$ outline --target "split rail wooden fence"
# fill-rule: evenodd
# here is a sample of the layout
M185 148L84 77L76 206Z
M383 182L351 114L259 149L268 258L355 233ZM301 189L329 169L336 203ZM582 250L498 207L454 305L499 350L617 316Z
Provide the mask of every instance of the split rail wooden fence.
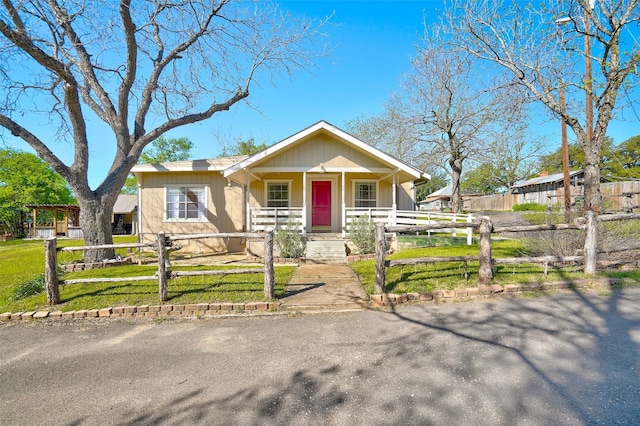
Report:
M273 299L275 290L275 277L273 263L273 249L274 233L271 229L265 232L255 233L223 233L168 236L163 232L158 233L155 243L134 243L91 246L65 247L57 247L57 238L49 238L45 240L45 286L48 305L60 304L59 284L71 284L105 282L124 282L158 280L159 299L163 302L168 300L168 281L181 277L260 273L264 273L264 296L268 299ZM211 238L248 238L264 240L264 268L255 268L249 267L233 269L186 271L171 271L168 253L174 242L193 239L209 239ZM57 252L65 252L104 249L109 248L154 248L157 252L157 271L154 275L122 278L91 278L60 280L58 275Z
M640 220L640 214L620 214L596 216L592 211L588 213L586 220L582 220L583 224L549 224L524 226L494 227L489 217L479 217L480 220L465 224L461 223L435 224L416 226L390 226L386 227L382 224L376 224L376 248L375 257L376 279L374 290L375 294L382 294L386 292L385 281L386 268L399 266L451 262L464 262L466 272L466 263L472 261L479 261L478 284L484 284L494 279L493 264L540 264L544 266L544 273L547 274L548 266L559 263L569 263L582 262L586 273L595 275L597 258L597 222L624 220ZM479 234L479 254L474 256L425 257L396 260L386 260L386 244L385 233L406 233L427 232L448 227L470 227ZM529 232L536 231L559 231L572 229L586 231L586 240L582 254L571 256L548 256L532 257L492 258L491 235L496 234ZM618 250L640 249L640 244L636 247L625 247Z

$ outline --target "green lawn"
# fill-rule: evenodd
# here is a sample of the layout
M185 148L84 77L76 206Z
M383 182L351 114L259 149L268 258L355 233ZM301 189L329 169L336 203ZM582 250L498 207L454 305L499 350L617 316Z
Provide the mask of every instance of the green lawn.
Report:
M454 289L460 287L472 287L478 285L478 261L467 263L466 269L463 262L452 262L411 266L397 266L386 269L385 283L388 292L393 293L424 292L430 292L443 289ZM494 282L498 284L507 284L531 282L539 283L552 281L588 278L582 272L582 265L569 266L557 271L549 267L549 274L545 277L543 266L534 264L523 264L521 265L498 265L494 277ZM477 256L479 251L478 245L458 246L437 247L403 250L388 256L387 259L404 259L420 257L459 256ZM518 257L522 255L522 247L520 242L516 240L493 240L492 245L492 258ZM352 263L352 268L358 273L368 293L373 294L375 279L375 267L373 259ZM637 281L640 275L637 271L600 274L600 276L627 278Z
M41 293L22 298L16 298L16 290L24 288L24 284L42 276L44 269L43 241L16 240L0 243L0 312L13 312L45 309L45 294ZM256 274L185 277L169 281L168 292L171 303L180 304L203 302L247 302L263 300L263 274ZM62 310L98 309L104 307L149 304L159 304L157 280L117 283L91 283L63 285L60 289L62 304L54 308ZM453 262L388 268L386 272L387 291L395 293L423 292L460 287L477 286L478 262L474 261L465 266L463 262ZM564 268L560 271L549 270L549 275L545 276L541 265L497 266L495 282L501 284L525 282L538 282L584 278L581 265ZM478 245L418 248L402 250L387 257L390 259L400 259L437 256L478 256ZM65 279L89 277L128 277L153 275L157 267L151 263L146 265L126 265L117 267L76 272L64 275ZM493 258L520 256L523 248L518 240L493 240ZM375 268L373 260L351 263L352 268L358 273L368 293L372 294L375 281ZM276 266L275 271L276 284L275 288L276 298L282 297L295 270L295 266ZM640 271L599 274L639 282ZM79 259L81 252L59 252L59 262L66 263ZM235 268L228 266L201 266L197 267L175 266L173 270L193 270ZM82 240L59 240L59 246L83 245ZM134 242L135 237L114 237L114 243ZM124 255L127 249L121 249L119 254Z
M10 312L37 310L46 308L46 296L42 293L16 300L15 293L23 284L39 277L44 273L44 242L36 240L15 240L0 243L0 312ZM263 300L263 274L236 274L232 275L185 277L168 281L168 293L171 303L180 304L202 302L247 302ZM149 304L159 304L157 280L114 283L89 283L62 285L60 291L62 304L55 308L62 310L96 309L104 307ZM64 275L66 279L89 277L127 277L153 275L157 268L153 265L125 265L117 267L76 272ZM276 297L280 297L284 294L286 285L295 271L295 267L279 266L275 268L276 283L275 288ZM59 252L59 263L68 263L79 258L82 252ZM58 240L58 246L79 246L83 244L83 240ZM114 237L114 243L135 242L135 237ZM176 267L173 269L223 269L231 267ZM125 254L126 249L118 250L121 255Z

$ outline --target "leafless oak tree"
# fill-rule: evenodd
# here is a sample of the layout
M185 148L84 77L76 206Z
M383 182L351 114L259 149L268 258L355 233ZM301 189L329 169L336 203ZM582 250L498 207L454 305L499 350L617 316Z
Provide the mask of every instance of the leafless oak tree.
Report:
M638 41L638 24L640 17L639 0L572 0L568 1L550 0L534 3L511 0L454 0L444 16L442 29L446 31L455 45L475 57L498 65L512 75L515 83L526 89L529 94L566 122L575 134L585 154L585 210L601 211L600 176L600 156L609 123L621 105L620 92L631 90L637 83L640 48ZM559 101L560 87L566 88L568 103L564 107Z
M435 32L425 39L425 45L420 48L413 64L413 71L404 77L401 90L393 96L388 107L413 128L413 133L424 154L434 161L445 160L452 184L452 210L462 211L460 182L465 162L470 159L481 160L496 140L509 140L513 126L519 122L524 103L516 100L519 92L506 90L504 84L488 72L488 77L483 77L483 71L468 53L452 47Z
M81 224L87 245L112 243L110 222L114 203L131 167L135 165L144 147L168 131L184 125L203 121L245 99L256 79L288 75L312 65L315 58L324 52L313 53L323 21L295 21L275 5L265 1L211 0L125 0L104 2L84 0L3 0L0 12L0 125L26 142L70 184L81 207ZM90 144L114 143L116 152L107 175L94 190L88 180ZM35 114L47 114L51 126L57 126L60 139L67 138L74 146L73 162L67 165L55 151L55 141L45 140L32 120ZM112 256L112 251L95 250L84 255L88 261ZM108 134L97 134L91 123L96 117L112 131Z

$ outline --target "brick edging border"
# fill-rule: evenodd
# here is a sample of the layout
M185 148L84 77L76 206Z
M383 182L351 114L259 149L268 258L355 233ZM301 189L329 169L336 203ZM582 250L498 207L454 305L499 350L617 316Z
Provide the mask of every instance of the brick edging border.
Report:
M0 314L0 321L16 320L51 319L110 318L145 317L159 317L178 316L189 317L212 316L224 314L255 313L262 313L280 310L281 302L250 302L248 303L203 303L180 305L148 305L117 307L110 307L98 309L71 311L47 311L7 312Z
M142 317L156 317L163 318L171 316L176 316L197 318L203 316L209 317L230 314L256 314L270 312L276 312L281 310L281 302L250 302L248 303L203 303L179 305L143 305L72 311L47 311L7 312L0 314L0 321L47 319L119 318ZM477 298L490 297L510 297L527 292L542 291L549 291L573 288L577 289L591 286L607 288L621 283L620 279L604 279L587 279L546 283L508 284L504 286L497 284L421 293L379 294L370 296L371 307L376 308L416 302L440 302L459 301Z
M438 290L433 292L390 294L375 294L370 296L370 299L372 307L385 307L408 303L423 302L436 302L459 301L477 298L496 297L510 297L529 292L542 291L549 291L567 289L577 289L591 286L608 288L621 283L621 279L605 278L600 279L589 279L564 281L545 283L508 284L503 286L498 284L484 285L480 285L476 287L460 288L453 290Z

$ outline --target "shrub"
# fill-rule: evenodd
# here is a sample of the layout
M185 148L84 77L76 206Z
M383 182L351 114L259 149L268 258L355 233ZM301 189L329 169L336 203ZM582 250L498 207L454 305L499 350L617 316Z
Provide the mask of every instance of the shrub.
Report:
M515 204L512 209L514 211L537 211L542 212L547 211L547 206L543 204L535 203L525 203L521 204Z
M294 218L290 218L284 228L276 230L274 238L274 244L279 253L280 257L289 258L299 258L304 256L306 245L304 238L298 229L298 224Z
M563 231L537 231L530 233L526 233L530 236L521 238L523 246L523 254L530 256L572 256L577 254L578 250L584 249L584 232L576 230L565 230Z
M362 215L353 220L350 232L353 243L361 254L375 253L375 224L370 219L368 215Z
M15 289L10 297L10 301L15 301L23 299L41 293L45 290L45 277L43 273L35 278L23 283L19 285Z

